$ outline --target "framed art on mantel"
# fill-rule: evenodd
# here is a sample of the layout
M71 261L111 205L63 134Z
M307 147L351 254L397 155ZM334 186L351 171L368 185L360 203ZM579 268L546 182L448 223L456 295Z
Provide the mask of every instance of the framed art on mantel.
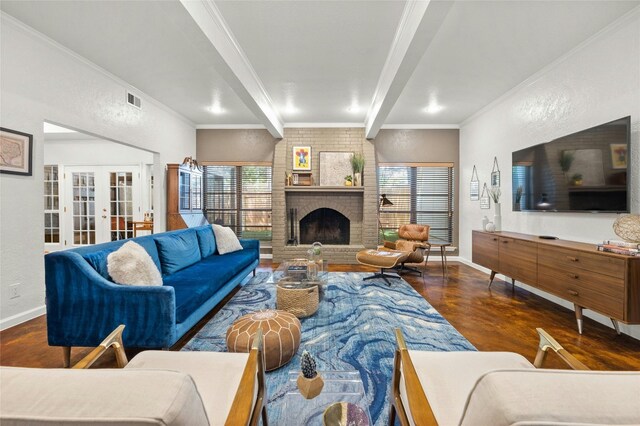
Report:
M32 176L32 157L33 135L5 128L0 127L0 173L12 174L28 176Z
M293 146L293 170L298 170L311 171L311 146L305 146L303 147L299 146Z

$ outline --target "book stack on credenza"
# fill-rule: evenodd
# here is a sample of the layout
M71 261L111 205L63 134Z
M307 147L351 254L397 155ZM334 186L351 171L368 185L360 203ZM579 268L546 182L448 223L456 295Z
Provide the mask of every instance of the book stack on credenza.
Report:
M606 240L601 244L597 245L598 250L604 252L608 252L626 255L633 256L640 256L640 244L631 242L611 240Z

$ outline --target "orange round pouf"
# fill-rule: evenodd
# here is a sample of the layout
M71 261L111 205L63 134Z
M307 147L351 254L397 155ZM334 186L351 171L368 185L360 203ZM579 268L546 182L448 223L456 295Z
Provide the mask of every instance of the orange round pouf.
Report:
M266 370L268 371L276 369L288 363L296 353L300 345L301 325L297 317L289 312L277 310L264 310L245 315L237 319L227 331L226 336L227 347L229 352L249 352L253 338L258 328L262 329L263 335L263 348L265 356Z

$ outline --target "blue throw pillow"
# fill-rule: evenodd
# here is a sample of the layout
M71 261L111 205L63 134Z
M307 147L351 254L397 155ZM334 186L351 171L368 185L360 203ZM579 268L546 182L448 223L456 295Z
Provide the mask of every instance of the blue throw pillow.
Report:
M112 248L110 248L88 253L82 255L85 260L103 277L108 280L112 280L108 272L107 263L107 256L115 250Z
M216 249L216 242L212 227L208 225L208 226L196 229L196 232L198 240L202 258L205 258L215 253Z
M163 275L169 275L189 266L201 260L201 255L197 237L195 231L188 231L175 234L169 234L156 237L155 239L158 250L162 268Z

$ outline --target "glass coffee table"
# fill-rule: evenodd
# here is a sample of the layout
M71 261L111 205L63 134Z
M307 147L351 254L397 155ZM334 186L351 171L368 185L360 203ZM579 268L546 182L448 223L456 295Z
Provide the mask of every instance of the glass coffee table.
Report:
M283 424L288 426L301 425L308 426L323 425L323 416L328 407L335 403L342 402L356 404L366 415L353 420L347 424L355 426L368 426L371 422L367 403L365 399L365 391L360 375L357 371L320 371L324 384L322 391L318 396L312 399L306 399L302 396L297 388L296 382L299 372L290 370L284 401L282 416Z

